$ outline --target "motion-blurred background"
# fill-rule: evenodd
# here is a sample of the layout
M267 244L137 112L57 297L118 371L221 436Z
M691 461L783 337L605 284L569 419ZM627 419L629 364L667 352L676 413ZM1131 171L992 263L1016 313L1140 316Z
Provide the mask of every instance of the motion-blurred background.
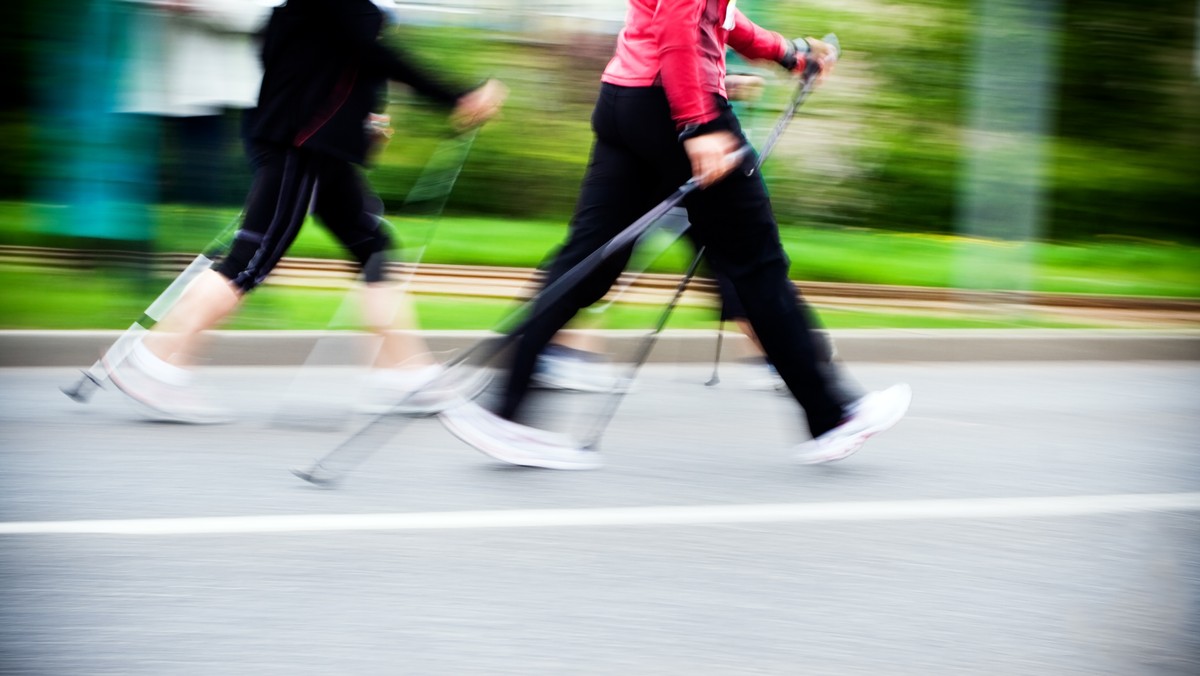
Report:
M1186 299L1200 296L1195 247L1200 240L1200 23L1195 0L1164 0L1151 7L1115 0L869 0L780 3L744 0L738 6L760 24L792 36L838 33L845 51L837 70L805 107L765 170L797 280L960 289ZM177 24L225 15L206 24L243 51L271 1L158 3L111 0L25 1L4 2L0 182L0 272L9 290L0 301L2 328L122 327L174 270L112 252L196 252L237 214L249 180L237 136L241 102L235 94L213 105L190 106L177 92L199 78L243 88L258 76L242 61L189 58ZM588 155L590 106L625 10L621 0L492 0L435 2L414 0L393 6L397 24L386 37L448 80L469 83L490 75L504 80L513 91L502 119L481 131L423 262L534 267L562 236ZM368 171L371 183L408 242L400 205L437 143L449 134L441 114L395 86L389 108L397 134ZM320 327L329 319L328 304L293 290L264 292L238 326ZM1119 319L1006 312L967 324L1112 325L1190 322L1193 306L1181 301ZM760 138L772 126L793 85L768 65L733 63L730 69L767 76L766 95L742 108L743 125ZM944 320L914 311L867 314L829 309L831 325L937 325ZM308 228L292 255L321 258L341 255L317 228ZM460 304L454 320L483 328L490 323L489 311L465 312ZM681 270L689 254L672 251L651 270ZM678 322L712 322L712 313L690 318L685 310Z

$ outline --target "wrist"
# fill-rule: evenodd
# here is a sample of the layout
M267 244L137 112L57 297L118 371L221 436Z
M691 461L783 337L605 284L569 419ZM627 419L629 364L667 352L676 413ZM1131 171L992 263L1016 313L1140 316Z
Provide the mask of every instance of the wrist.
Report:
M794 40L785 40L785 53L779 60L780 65L789 71L795 70L799 67L803 67L811 50L811 46L806 38L798 38Z
M679 131L678 139L681 143L689 139L715 132L729 130L730 128L728 124L722 117L718 116L712 120L702 123L691 123L683 125Z

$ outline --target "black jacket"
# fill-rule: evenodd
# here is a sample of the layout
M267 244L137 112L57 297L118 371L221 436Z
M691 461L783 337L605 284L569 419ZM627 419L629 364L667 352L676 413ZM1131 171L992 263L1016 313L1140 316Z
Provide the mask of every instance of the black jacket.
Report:
M384 21L381 11L369 0L291 0L274 10L263 35L262 54L264 73L257 107L246 112L243 132L248 139L302 147L361 164L368 148L364 124L369 113L374 109L387 79L408 84L419 93L451 108L465 91L446 87L414 67L404 56L384 46L377 40Z

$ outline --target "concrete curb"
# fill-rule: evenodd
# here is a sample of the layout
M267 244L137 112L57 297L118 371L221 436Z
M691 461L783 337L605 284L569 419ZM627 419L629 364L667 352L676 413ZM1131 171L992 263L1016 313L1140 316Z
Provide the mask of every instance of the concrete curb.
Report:
M1061 361L1123 361L1127 360L1200 361L1200 330L1019 330L942 330L848 330L831 332L839 353L849 362ZM349 332L306 331L215 331L207 363L216 366L286 366L303 364L319 343L323 354L353 356L355 346L369 340L364 334ZM84 367L90 365L122 333L118 331L0 331L0 367ZM712 361L716 347L715 331L680 330L662 332L649 359L653 362L703 363ZM438 352L461 348L491 334L485 331L422 331L431 349ZM630 355L646 333L642 331L595 331L613 355ZM745 354L749 344L743 336L727 331L723 348L723 361Z

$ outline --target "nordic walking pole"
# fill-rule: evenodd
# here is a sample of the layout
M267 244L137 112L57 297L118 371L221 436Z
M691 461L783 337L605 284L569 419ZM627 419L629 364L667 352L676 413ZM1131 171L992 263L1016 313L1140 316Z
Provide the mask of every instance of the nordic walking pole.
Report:
M389 284L389 293L396 295L392 302L398 304L400 295L412 284L435 234L442 214L480 128L476 127L443 140L437 145L405 198L401 211L405 216L417 211L427 225L416 246L405 248L397 226L384 217L382 201L377 199L378 208L370 213L392 236L393 242L401 242L393 250L409 254L398 258L399 275L396 282ZM344 424L348 411L345 407L347 397L331 394L330 389L313 382L315 366L343 363L347 350L329 335L318 339L303 362L283 405L275 415L273 424L280 426L299 425L312 428L330 428ZM330 328L342 321L358 290L351 289L329 322ZM378 259L367 265L386 265L386 255L381 253ZM377 340L371 351L383 349L382 342ZM314 402L317 391L324 402Z
M699 182L693 177L680 186L666 198L556 280L545 287L500 322L501 335L482 340L466 348L445 364L443 372L424 387L440 387L453 380L469 361L477 365L487 364L517 340L538 316L537 310L520 319L524 308L551 307L607 260L635 242L659 222L661 218L687 196L699 188ZM391 410L374 415L357 431L306 469L292 469L292 474L319 487L332 487L346 474L371 456L412 418L395 415L420 390L411 392L393 405ZM736 151L745 157L747 149Z
M670 195L556 280L548 285L500 322L501 335L482 340L465 349L445 364L442 373L424 387L440 387L453 380L469 361L479 365L488 363L517 340L537 317L536 311L521 319L523 308L550 307L607 260L635 242L659 221L661 217L699 187L700 183L693 178L680 186ZM391 410L376 414L347 439L318 460L308 469L292 469L293 474L317 486L331 487L344 475L367 459L395 433L410 418L394 415L420 390L411 392L393 405Z
M720 379L718 373L719 365L721 357L725 322L723 317L720 321L717 336L712 375L709 380L705 382L705 386L714 386L720 383Z
M604 409L597 417L590 432L583 443L584 448L594 450L637 373L644 364L657 339L698 268L705 251L703 246L697 253L671 299L652 330L643 341L633 363L609 396ZM807 69L799 90L772 133L767 145L752 168L746 172L748 176L758 170L790 120L811 91L820 66L814 63ZM714 385L720 381L715 370L719 361L723 329L718 334L718 342L713 376L707 384ZM837 37L830 34L823 40L837 46ZM721 328L725 325L722 319Z
M746 174L751 175L760 169L765 158L769 155L786 129L787 125L814 89L820 70L821 64L815 60L807 64L799 86L796 93L767 138L759 152L761 160L752 167ZM835 47L840 57L840 42L835 34L829 33L820 40Z
M607 260L635 242L649 230L668 212L699 187L699 182L693 177L594 252L585 258L526 302L522 307L550 307L562 298ZM375 415L356 432L305 470L292 470L295 475L315 485L329 487L376 452L397 431L385 423L389 420L410 420L393 415L415 391L394 405L393 410ZM470 360L486 364L515 342L537 317L536 311L522 320L515 319L520 313L520 309L500 323L510 325L505 334L478 342L464 350L445 364L445 371L424 387L440 387L457 376L455 372ZM759 169L785 128L812 90L820 65L813 63L806 71L795 96L776 125L753 167L746 172L750 174ZM831 34L822 39L836 45L836 37ZM736 152L744 156L750 149L744 148Z
M479 127L474 127L466 132L442 141L435 149L426 165L406 196L400 211L404 216L418 204L429 205L422 217L432 222L423 237L421 243L412 259L403 262L402 267L407 268L408 274L399 285L403 288L408 285L414 278L432 241L445 207L473 146ZM395 234L399 229L381 215L377 219Z
M706 248L701 247L690 264L684 276L676 288L675 292L651 331L642 341L634 361L623 375L607 399L604 410L596 417L590 433L585 438L583 445L585 449L595 449L603 433L614 416L620 404L637 374L648 358L658 338L698 268Z
M758 136L757 129L758 125L759 111L753 103L760 97L756 96L742 99L735 102L732 90L730 96L730 101L736 111L739 103L748 113L746 117L750 117L751 123L743 126L744 130L747 126L752 130L746 133L748 139L752 141ZM703 385L710 387L720 384L719 366L722 353L724 332L726 320L724 316L722 306L722 315L719 320L714 357L712 375ZM739 112L738 116L740 120L744 116ZM717 298L721 300L720 293ZM751 77L758 77L756 74Z
M76 402L87 403L96 390L103 387L113 369L122 363L147 332L175 303L192 280L211 266L214 260L224 253L244 214L240 214L220 232L204 249L161 293L91 367L82 371L80 378L73 385L60 387L61 391Z

